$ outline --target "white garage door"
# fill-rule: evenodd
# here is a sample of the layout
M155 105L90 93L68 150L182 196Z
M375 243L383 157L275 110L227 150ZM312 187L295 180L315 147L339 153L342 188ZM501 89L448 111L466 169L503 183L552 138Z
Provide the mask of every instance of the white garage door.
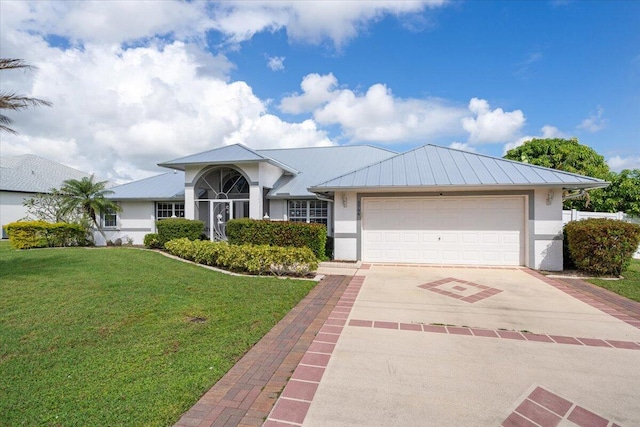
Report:
M362 216L362 261L373 262L425 263L476 265L522 265L524 260L524 197L461 197L455 198L432 197L428 198L364 198Z

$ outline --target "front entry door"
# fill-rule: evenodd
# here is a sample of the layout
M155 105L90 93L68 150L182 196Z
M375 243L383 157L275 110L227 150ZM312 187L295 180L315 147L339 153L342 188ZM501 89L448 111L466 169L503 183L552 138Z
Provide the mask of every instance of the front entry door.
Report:
M211 228L210 239L213 241L227 241L226 232L226 224L229 219L233 218L233 204L231 200L211 200L210 219Z

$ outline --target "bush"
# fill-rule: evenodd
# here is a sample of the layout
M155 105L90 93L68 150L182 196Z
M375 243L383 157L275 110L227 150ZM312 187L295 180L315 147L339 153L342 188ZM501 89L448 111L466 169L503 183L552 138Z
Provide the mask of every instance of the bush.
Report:
M310 248L318 259L326 259L325 254L326 236L326 226L322 224L282 221L255 220L245 218L231 220L227 222L226 229L227 237L230 244L235 245L251 244L254 245L263 245L300 248L305 247Z
M169 218L156 221L156 225L158 233L158 237L161 248L168 241L181 238L187 238L191 240L198 240L203 233L204 229L204 222L197 220L192 220L181 218Z
M146 247L152 249L160 249L163 247L160 242L159 235L156 233L149 233L144 236L144 238L143 242Z
M164 246L168 252L178 257L199 263L238 272L244 272L257 275L270 274L281 276L286 275L303 276L317 269L318 262L312 251L308 248L289 248L264 245L230 245L226 242L192 241L186 238L168 241Z
M628 223L623 221L600 218L593 218L577 221L571 221L565 227L569 252L571 258L576 267L591 274L602 275L612 275L619 276L625 268L629 266L633 255L640 243L640 225Z
M87 229L80 224L58 223L50 223L43 221L24 221L7 224L5 228L9 236L10 244L17 249L26 249L42 247L85 246L89 244L87 237Z

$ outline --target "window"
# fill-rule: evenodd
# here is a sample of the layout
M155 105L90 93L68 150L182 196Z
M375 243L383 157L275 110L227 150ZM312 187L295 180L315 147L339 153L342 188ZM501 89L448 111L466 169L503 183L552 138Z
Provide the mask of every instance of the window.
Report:
M328 204L326 201L316 200L298 200L289 202L288 216L290 221L314 223L320 223L328 226Z
M113 228L117 227L117 214L115 210L108 208L107 210L103 212L103 226L106 227Z
M184 203L162 202L157 203L156 217L159 221L161 219L175 217L180 218L184 218L185 212Z

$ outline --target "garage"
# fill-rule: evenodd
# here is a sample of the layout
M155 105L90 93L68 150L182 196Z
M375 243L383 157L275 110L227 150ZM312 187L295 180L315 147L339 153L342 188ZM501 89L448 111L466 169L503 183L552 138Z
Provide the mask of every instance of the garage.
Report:
M463 265L497 265L516 266L525 264L525 198L520 196L435 197L368 197L362 199L361 225L362 229L362 257L365 262L421 263Z

